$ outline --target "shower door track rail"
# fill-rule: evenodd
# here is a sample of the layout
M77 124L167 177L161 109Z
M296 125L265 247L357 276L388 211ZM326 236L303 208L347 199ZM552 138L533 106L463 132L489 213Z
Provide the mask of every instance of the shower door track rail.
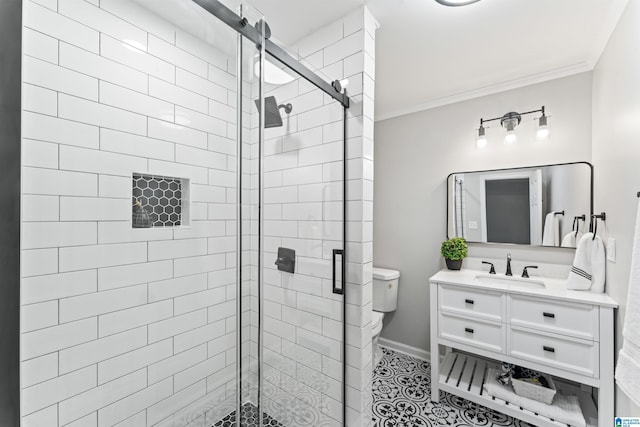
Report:
M265 51L282 63L293 70L315 86L339 102L346 108L350 107L350 99L346 94L338 91L334 87L304 65L295 59L272 41L266 39L265 44ZM191 0L203 8L233 29L240 33L259 46L261 43L261 35L257 29L252 26L248 25L247 21L237 15L218 0Z

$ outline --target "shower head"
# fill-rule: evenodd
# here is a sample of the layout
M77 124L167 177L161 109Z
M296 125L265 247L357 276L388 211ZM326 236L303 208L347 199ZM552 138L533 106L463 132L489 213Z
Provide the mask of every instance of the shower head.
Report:
M265 109L265 128L279 127L283 125L282 118L278 109L283 108L285 111L285 113L290 114L292 110L292 106L291 103L278 105L275 96L264 97ZM255 103L259 113L260 109L260 100L256 98Z

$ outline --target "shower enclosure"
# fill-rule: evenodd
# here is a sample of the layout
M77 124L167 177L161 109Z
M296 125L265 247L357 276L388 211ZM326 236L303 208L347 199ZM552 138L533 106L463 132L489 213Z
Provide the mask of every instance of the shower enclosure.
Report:
M22 189L21 414L24 425L169 426L346 426L346 196L346 144L349 98L338 81L311 71L313 67L268 39L271 31L262 15L246 4L201 0L135 0L61 0L50 2L27 0L24 7L23 162Z

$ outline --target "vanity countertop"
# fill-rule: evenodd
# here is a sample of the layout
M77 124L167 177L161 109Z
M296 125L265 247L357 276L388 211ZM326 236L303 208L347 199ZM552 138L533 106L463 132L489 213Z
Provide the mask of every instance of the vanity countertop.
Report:
M502 274L488 275L486 271L467 269L458 270L458 271L443 269L434 275L429 279L432 284L437 283L442 284L457 285L487 290L508 292L514 294L533 296L542 296L547 298L580 303L586 303L608 307L618 307L617 302L604 293L595 293L587 291L566 290L567 279L550 278L537 276L532 276L530 280L532 282L540 281L545 283L545 287L532 287L517 285L516 286L506 283L480 283L476 278L481 277L489 279L493 277L499 280L508 280L512 278L526 284L527 279L522 279L518 276L509 277Z

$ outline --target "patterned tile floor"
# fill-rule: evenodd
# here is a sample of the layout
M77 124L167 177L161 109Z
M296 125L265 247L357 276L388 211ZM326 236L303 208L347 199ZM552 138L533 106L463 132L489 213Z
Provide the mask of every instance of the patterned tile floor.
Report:
M241 413L241 426L246 427L258 427L258 411L257 407L249 403L247 403L242 406ZM221 420L214 424L214 427L235 427L236 417L236 413L234 411ZM280 423L266 414L263 414L263 426L268 427L284 427Z
M383 347L384 357L376 368L373 375L373 415L374 427L440 427L444 426L461 427L474 427L478 426L495 427L509 426L518 427L530 427L530 425L456 396L440 391L440 403L432 403L430 399L430 364L425 361L387 349ZM256 406L248 403L242 406L241 417L241 426L246 427L258 427L258 412ZM213 427L234 427L236 419L235 411L216 423ZM264 427L284 427L281 423L264 413L263 423Z
M383 348L384 356L374 371L373 386L373 419L375 427L420 427L425 426L434 427L443 426L466 427L485 426L489 427L502 426L529 427L531 425L445 392L440 391L440 403L432 403L430 399L430 366L428 362Z

